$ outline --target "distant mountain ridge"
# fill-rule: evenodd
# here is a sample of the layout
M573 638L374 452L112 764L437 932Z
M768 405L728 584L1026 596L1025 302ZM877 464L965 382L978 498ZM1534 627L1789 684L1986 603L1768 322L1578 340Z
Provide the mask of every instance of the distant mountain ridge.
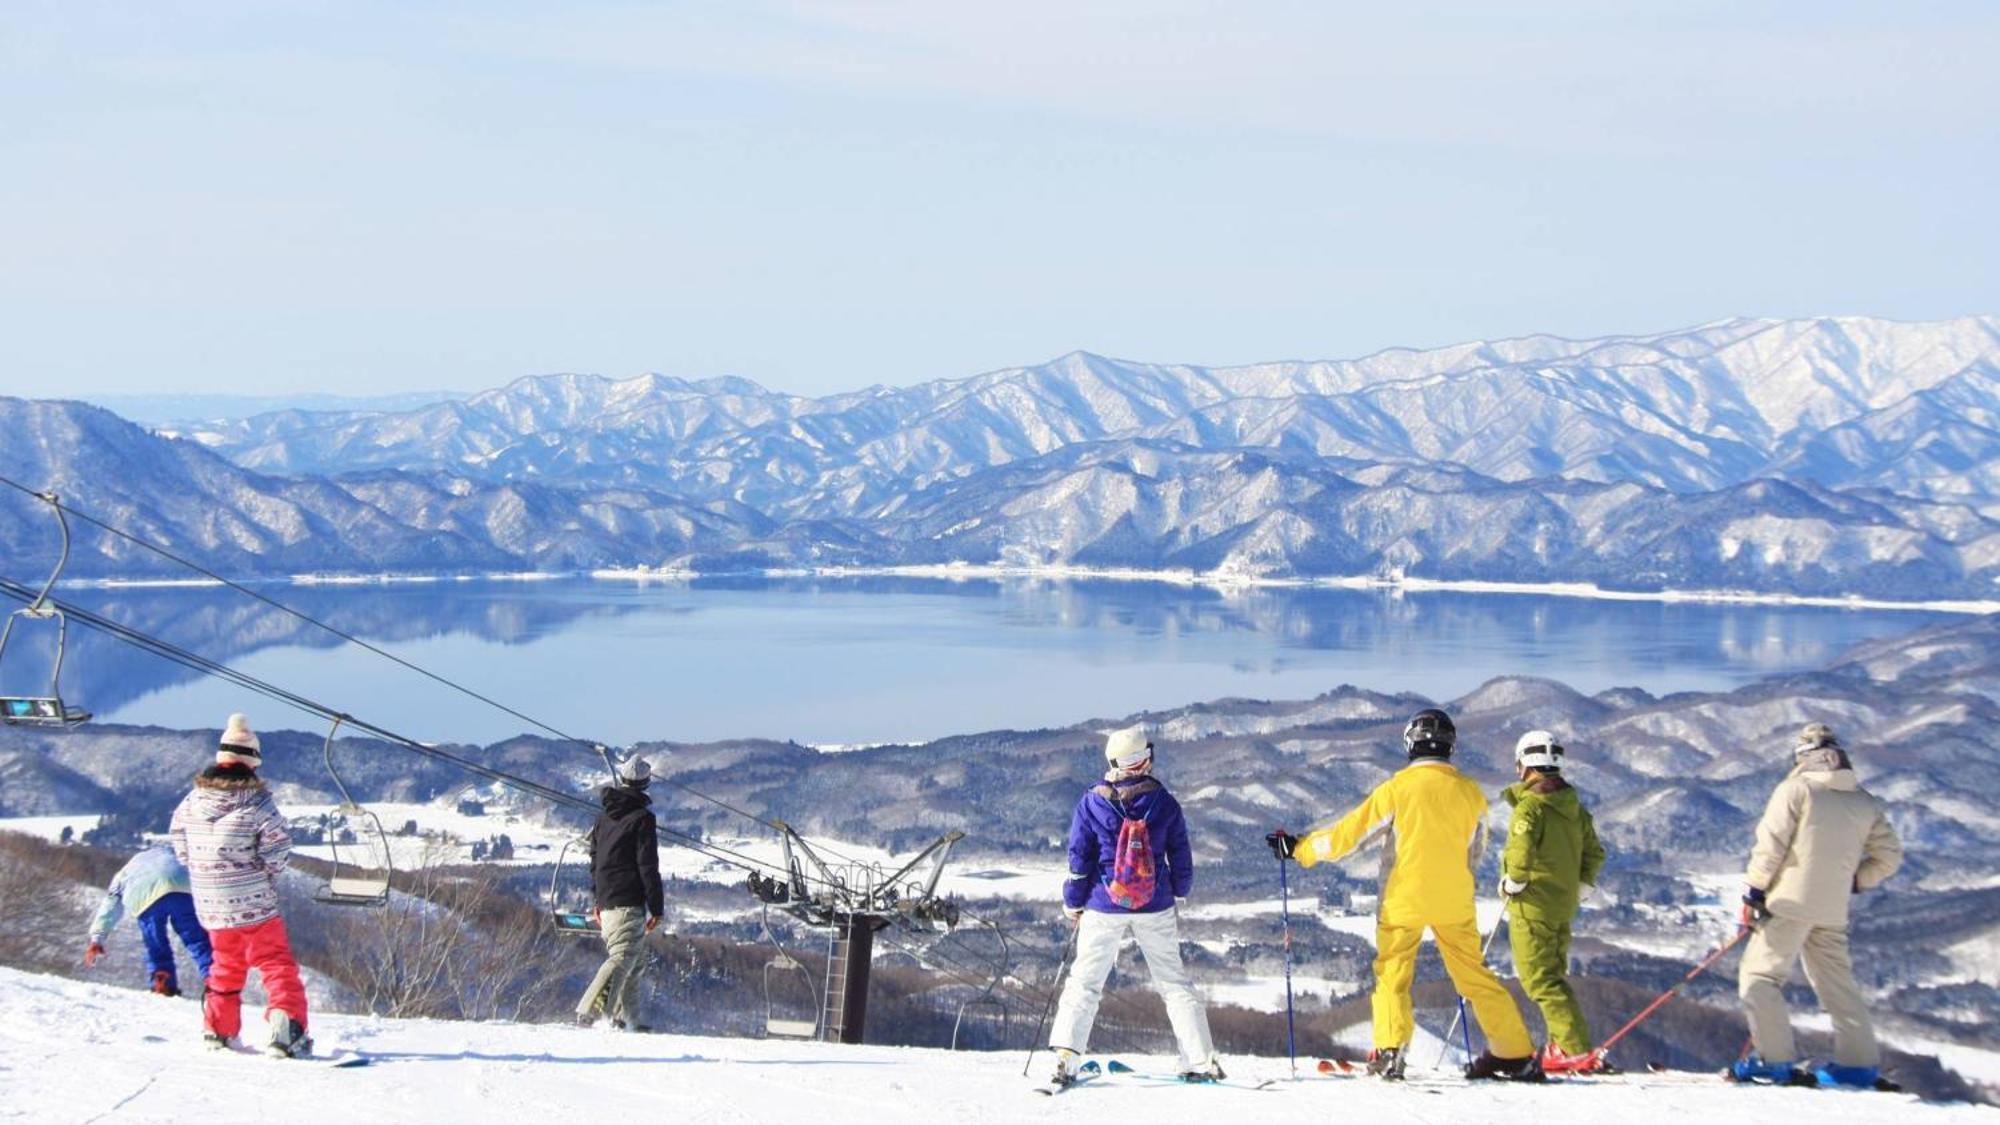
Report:
M1042 364L958 379L812 398L768 391L747 380L535 375L465 399L401 412L285 413L248 418L214 433L215 448L247 467L276 472L332 473L381 468L594 484L639 484L763 504L885 477L920 484L1090 441L1168 439L1199 448L1287 448L1368 461L1448 462L1508 482L1553 476L1702 492L1773 474L1916 495L1993 495L1991 481L1938 482L1937 469L1993 461L1995 380L2000 378L2000 319L1982 317L1916 324L1857 318L1780 321L1731 320L1658 336L1575 341L1542 335L1421 351L1394 349L1356 360L1270 363L1223 368L1133 363L1079 352Z
M813 398L772 392L742 378L531 376L477 395L400 410L280 411L218 425L174 441L81 405L0 400L0 418L19 439L0 449L0 470L243 573L337 570L568 569L647 562L712 570L966 562L1196 569L1242 577L1402 573L1421 577L1926 597L1989 597L2000 574L2000 319L1980 317L1913 325L1857 317L1797 321L1730 320L1657 336L1575 341L1541 335L1336 361L1211 368L1130 363L1082 353L971 377ZM77 573L149 573L148 562L120 544L80 541Z

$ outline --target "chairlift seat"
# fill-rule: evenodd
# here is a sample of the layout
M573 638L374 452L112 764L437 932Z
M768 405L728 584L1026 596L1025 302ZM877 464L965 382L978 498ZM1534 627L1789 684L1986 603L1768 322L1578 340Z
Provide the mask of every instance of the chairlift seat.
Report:
M814 1021L771 1018L767 1020L766 1030L768 1036L778 1038L811 1039L817 1035L817 1025Z
M389 896L389 880L386 875L378 877L335 875L328 880L326 885L316 897L317 901L330 905L379 906L387 903Z
M589 913L579 911L558 909L551 912L551 918L555 928L561 934L580 936L594 935L601 933L601 928Z
M0 697L0 721L8 725L71 726L86 722L92 717L90 712L67 705L59 697Z

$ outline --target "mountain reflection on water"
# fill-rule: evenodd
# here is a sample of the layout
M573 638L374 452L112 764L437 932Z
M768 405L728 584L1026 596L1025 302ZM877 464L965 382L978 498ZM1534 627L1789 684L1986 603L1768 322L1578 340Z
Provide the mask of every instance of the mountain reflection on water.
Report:
M915 740L986 729L1046 727L1223 697L1301 698L1344 683L1447 700L1498 674L1556 678L1586 692L1633 685L1654 693L1728 688L1762 676L1823 665L1855 642L1909 631L1945 617L1929 612L1601 601L1548 596L1262 588L1229 591L1146 582L871 578L721 579L645 584L580 579L261 587L267 595L571 733L615 742L760 736L829 743ZM65 599L401 733L427 739L485 743L520 732L522 723L236 591L211 588L66 589ZM318 721L78 626L72 626L63 694L108 721L183 727L217 726L230 710L251 710L264 728L314 728ZM45 685L52 632L24 622L0 669L0 690L37 692Z

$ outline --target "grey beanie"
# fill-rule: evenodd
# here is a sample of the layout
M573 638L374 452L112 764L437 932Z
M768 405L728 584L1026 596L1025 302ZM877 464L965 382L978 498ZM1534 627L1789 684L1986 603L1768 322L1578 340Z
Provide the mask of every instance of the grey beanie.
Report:
M650 764L647 759L635 756L619 764L617 771L617 778L622 784L640 789L649 783L651 774Z

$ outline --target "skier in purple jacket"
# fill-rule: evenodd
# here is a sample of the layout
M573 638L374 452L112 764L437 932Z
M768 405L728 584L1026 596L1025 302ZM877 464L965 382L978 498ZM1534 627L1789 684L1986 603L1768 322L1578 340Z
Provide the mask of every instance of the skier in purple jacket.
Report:
M1127 934L1136 938L1176 1035L1184 1079L1209 1082L1224 1077L1214 1050L1204 1003L1180 957L1177 906L1192 890L1193 866L1186 824L1179 804L1153 774L1153 745L1136 725L1110 733L1103 753L1108 768L1103 781L1089 788L1077 802L1068 838L1070 873L1064 888L1064 911L1076 928L1076 950L1054 1020L1051 1041L1059 1062L1051 1084L1059 1088L1073 1081L1077 1059L1086 1049L1106 980ZM1120 853L1127 821L1143 821L1143 849L1134 838Z

